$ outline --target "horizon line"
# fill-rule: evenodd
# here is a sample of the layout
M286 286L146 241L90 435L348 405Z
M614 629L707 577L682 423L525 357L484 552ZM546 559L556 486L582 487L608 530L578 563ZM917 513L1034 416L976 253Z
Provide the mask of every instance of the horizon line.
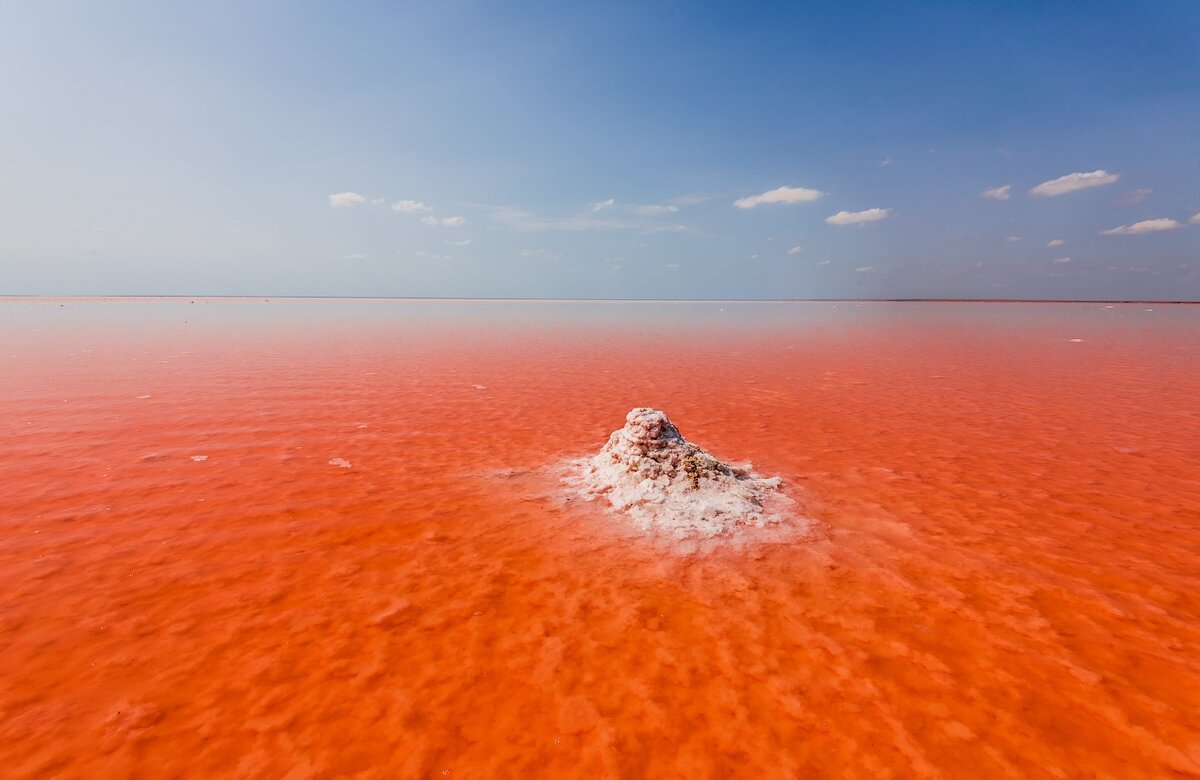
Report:
M439 296L273 295L250 294L230 295L129 294L83 295L0 294L0 301L21 300L178 300L193 299L244 300L357 300L398 301L559 302L660 303L863 303L869 302L888 303L1091 303L1114 304L1200 304L1200 299L1096 298L961 298L939 297L851 298L606 298L497 296L490 297Z

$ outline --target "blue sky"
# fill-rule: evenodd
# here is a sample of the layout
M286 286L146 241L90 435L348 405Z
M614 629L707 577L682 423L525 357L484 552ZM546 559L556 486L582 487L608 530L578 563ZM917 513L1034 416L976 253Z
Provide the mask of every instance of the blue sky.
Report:
M365 295L589 297L955 297L1200 299L1200 6L1193 2L780 4L473 2L432 3L11 3L0 12L0 294Z

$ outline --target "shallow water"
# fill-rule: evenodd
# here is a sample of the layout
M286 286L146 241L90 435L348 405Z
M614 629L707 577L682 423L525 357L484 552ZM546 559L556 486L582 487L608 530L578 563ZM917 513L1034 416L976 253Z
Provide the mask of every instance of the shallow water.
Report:
M187 300L0 300L0 765L8 776L688 776L1159 776L1200 773L1200 457L1200 307L1090 304L557 303ZM632 406L664 408L688 438L716 455L778 476L818 530L802 542L749 544L688 556L638 537L599 504L568 500L550 471L565 459L596 451Z

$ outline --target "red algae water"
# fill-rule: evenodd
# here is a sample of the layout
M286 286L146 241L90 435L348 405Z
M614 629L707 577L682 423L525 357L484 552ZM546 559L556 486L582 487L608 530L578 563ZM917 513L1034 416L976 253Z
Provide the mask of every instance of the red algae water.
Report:
M824 776L1162 777L1200 775L1200 306L1078 304L626 303L50 299L0 301L0 764L6 777L787 777ZM582 502L560 483L561 463L594 454L635 406L664 409L686 437L715 455L778 477L813 530L789 541L733 543L691 554L646 540L603 502Z

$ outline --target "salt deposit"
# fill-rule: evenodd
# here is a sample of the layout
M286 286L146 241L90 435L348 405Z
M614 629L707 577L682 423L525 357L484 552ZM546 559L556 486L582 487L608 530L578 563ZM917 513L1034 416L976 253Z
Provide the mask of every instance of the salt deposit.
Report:
M780 478L762 478L750 472L750 465L729 465L684 439L663 411L642 407L629 411L624 427L614 432L597 455L576 462L572 481L586 499L606 498L614 510L626 513L640 530L676 538L707 538L730 535L744 528L762 528L780 523L785 518L775 510L791 502L779 491Z

